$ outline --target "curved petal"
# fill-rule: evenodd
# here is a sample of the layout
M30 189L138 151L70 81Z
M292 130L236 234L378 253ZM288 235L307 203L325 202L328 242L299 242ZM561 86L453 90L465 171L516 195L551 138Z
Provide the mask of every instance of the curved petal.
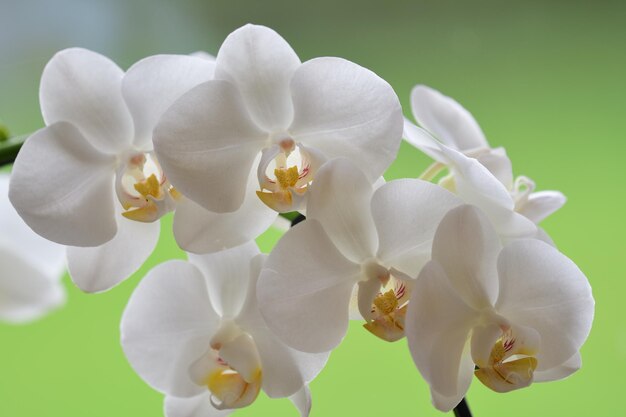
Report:
M318 172L309 191L309 201L307 205L307 218L319 221L332 241L347 258L354 262L362 262L367 259L374 257L378 246L376 231L370 208L370 202L373 192L372 184L358 167L348 159L339 158L325 163Z
M293 395L289 397L292 402L299 412L301 417L308 417L310 413L311 409L311 394L308 386L306 385Z
M504 186L507 190L511 190L513 187L513 178L512 165L510 160L508 157L504 148L494 148L496 149L491 149L487 152L477 156L476 159L492 173Z
M337 346L345 335L348 326L349 306L352 288L362 274L360 266L351 262L342 255L326 234L320 223L315 220L306 220L287 232L273 249L261 273L257 287L257 293L260 310L269 327L280 339L293 348L307 352L326 352Z
M324 57L307 61L295 72L291 85L294 108L294 118L290 131L296 141L318 149L330 159L334 157L345 157L351 160L362 169L372 182L379 178L396 157L400 145L403 126L403 118L398 98L389 84L372 72L349 61L339 58Z
M462 151L478 148L488 148L489 145L480 127L471 114L456 101L425 85L416 85L411 92L411 108L415 118L421 126L433 134L446 145Z
M113 239L100 246L87 248L77 247L67 247L67 254L68 269L72 281L83 291L91 293L106 291L112 288L128 278L140 268L153 251L158 241L160 230L160 222L146 223L133 221L118 215L118 231Z
M433 241L432 258L437 261L445 271L450 283L464 301L475 308L490 308L495 303L498 292L498 276L496 266L498 256L502 248L498 235L486 216L476 207L468 205L464 205L453 209L446 214L438 227Z
M539 332L541 339L541 349L537 356L538 363L537 370L542 371L550 369L563 363L578 351L588 336L594 316L594 302L591 292L591 288L585 276L573 262L550 245L538 240L525 239L512 242L503 249L498 259L498 268L500 279L500 292L496 307L499 313L516 324L532 328Z
M164 411L165 417L225 417L231 414L234 411L229 409L219 410L212 405L210 397L210 392L207 390L201 394L186 398L182 398L170 396L166 396L164 402Z
M160 117L170 105L184 93L199 84L208 81L213 78L215 64L207 59L185 55L156 55L142 59L129 68L123 79L121 87L123 96L133 117L134 127L134 145L142 149L152 149L152 132Z
M454 175L456 187L456 192L466 203L475 205L485 212L494 225L500 235L504 237L527 237L536 234L536 226L523 216L514 211L514 202L509 192L501 182L484 166L477 160L466 156L452 149L442 147L442 151L448 159L448 163Z
M209 210L216 212L231 212L237 210L243 203L246 191L246 186L253 163L257 155L265 145L267 134L257 128L245 109L242 97L232 83L214 80L199 85L183 95L166 111L155 129L153 140L158 159L169 180L182 194Z
M545 382L563 379L569 376L581 368L582 364L581 354L577 351L572 357L567 360L562 364L549 369L544 371L538 371L534 373L534 382Z
M405 118L404 123L403 138L414 147L420 150L436 161L445 163L447 159L442 153L439 145L436 139L435 139L425 130L415 125Z
M421 180L403 179L389 182L377 189L371 200L371 209L379 240L378 257L388 266L392 266L414 278L423 266L431 257L432 241L437 227L446 213L453 208L460 205L464 202L453 194L438 186Z
M173 396L188 397L201 393L208 388L194 384L190 376L189 367L209 349L211 336L218 328L219 318L211 306L204 278L198 269L190 263L182 261L168 261L151 270L135 289L124 312L121 323L121 339L122 347L132 367L150 386L159 391Z
M434 260L425 265L416 281L408 307L406 318L406 334L411 355L418 369L430 386L434 405L441 411L449 411L463 398L473 374L473 365L468 346L468 338L471 330L479 315L477 311L468 306L449 284L449 279L441 266Z
M215 213L207 210L201 206L186 198L182 198L177 204L174 216L173 230L176 241L183 250L194 253L211 253L241 245L256 238L268 229L277 218L276 212L265 205L255 194L257 187L256 177L252 175L248 182L248 188L242 206L236 211L229 213Z
M121 92L123 72L115 63L100 54L81 48L70 48L59 52L50 60L43 71L40 88L40 100L42 113L46 126L62 121L69 122L76 126L95 148L103 152L115 154L130 146L133 136L133 122Z
M104 155L91 146L77 128L67 122L60 122L36 132L25 142L14 164L9 191L9 198L21 217L35 232L49 240L66 245L83 246L96 246L111 240L116 232L113 186L115 162L113 157Z
M294 72L300 65L300 60L289 44L278 34L268 27L248 24L231 33L225 40L218 53L216 61L216 78L229 81L236 85L242 95L253 120L265 130L283 130L288 127L292 120L294 111L289 92L289 84Z
M520 207L516 210L521 214L535 223L538 223L562 207L566 201L566 197L561 192L555 191L543 191L530 194L527 201Z
M64 303L66 297L64 288L58 279L53 279L34 264L28 261L10 247L0 244L0 294L0 321L5 321L11 323L24 323L38 318Z
M8 198L9 186L9 178L8 174L0 173L0 230L2 230L2 234L0 234L0 245L5 245L40 270L47 276L54 281L58 281L65 268L66 262L65 247L43 238L30 229L24 222L11 204Z
M251 333L256 344L261 359L263 376L262 387L268 396L278 398L294 395L319 374L327 362L330 352L316 353L305 353L290 348L284 344L272 333L266 328L257 328Z
M214 253L201 255L188 254L189 261L197 267L205 277L210 298L213 306L219 315L223 317L234 317L240 312L246 298L251 276L251 269L250 264L253 258L260 253L255 241L250 241L240 246Z

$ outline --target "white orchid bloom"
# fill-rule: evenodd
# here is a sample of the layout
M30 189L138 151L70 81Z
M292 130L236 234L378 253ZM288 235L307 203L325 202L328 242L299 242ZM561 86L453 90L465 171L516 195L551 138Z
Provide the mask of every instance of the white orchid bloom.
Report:
M456 101L427 86L417 84L411 92L411 107L415 119L430 135L426 134L406 119L404 136L407 141L440 163L433 166L434 172L444 165L454 165L454 161L432 149L437 147L437 140L446 146L476 160L490 171L510 194L515 211L523 215L536 224L563 206L567 198L559 191L534 192L535 183L527 177L521 176L514 180L511 163L504 148L491 148L480 127L472 115ZM442 186L458 177L454 171L452 176L444 178ZM436 140L429 136L434 135Z
M121 328L123 349L132 367L153 388L168 395L166 407L170 416L224 415L214 410L241 408L251 404L262 388L270 397L293 397L298 408L307 409L307 396L300 392L316 376L326 363L328 354L307 354L293 350L282 343L269 331L258 310L256 299L256 283L265 255L260 255L255 243L251 243L227 250L205 255L189 255L189 261L169 261L151 270L138 286L131 297L122 319ZM209 410L204 414L191 414L194 407Z
M338 345L346 333L350 314L349 307L355 292L359 313L366 321L365 328L383 340L394 341L404 337L404 318L413 280L421 268L430 258L431 242L437 225L449 209L462 204L462 200L439 186L420 180L400 180L392 181L375 189L366 176L349 160L340 158L328 162L320 170L311 188L306 220L295 226L282 237L271 253L262 271L257 288L260 308L269 326L285 343L299 350L311 352L329 351Z
M439 410L449 411L459 403L467 391L473 375L490 388L499 393L525 387L534 381L546 381L564 378L580 367L579 350L589 334L594 314L594 302L588 280L574 263L550 245L536 239L520 239L503 246L488 218L477 207L464 205L449 212L440 223L433 241L432 260L425 265L415 283L406 318L406 333L413 360L430 386L433 403Z
M37 235L25 224L11 205L8 199L9 179L8 174L0 174L0 321L11 323L23 323L37 319L65 303L66 295L61 279L65 266L65 247L48 241Z
M401 141L402 119L400 104L391 86L371 71L343 59L330 57L318 58L302 63L287 42L274 31L264 26L247 25L228 35L217 55L215 79L197 86L179 99L164 115L155 130L154 144L159 160L172 183L185 195L210 211L229 212L239 209L251 191L245 185L251 173L257 176L257 196L275 211L284 212L303 209L308 188L324 160L342 156L354 160L372 181L377 179L395 158Z
M169 183L152 151L152 130L158 119L168 106L183 93L198 84L213 78L214 63L209 59L187 56L161 55L145 58L134 65L125 73L106 57L84 49L72 48L57 53L46 66L42 76L40 94L42 113L47 126L28 138L16 160L10 188L10 199L24 220L35 232L52 241L71 246L68 250L68 266L72 279L83 290L93 292L107 290L129 276L140 267L153 250L159 236L159 218L179 205L174 222L175 235L181 246L191 251L214 250L248 241L239 239L239 232L222 231L238 223L238 213L230 213L228 218L207 212L180 195ZM265 213L258 221L268 227L273 219L271 211L258 204ZM202 232L216 228L212 234Z

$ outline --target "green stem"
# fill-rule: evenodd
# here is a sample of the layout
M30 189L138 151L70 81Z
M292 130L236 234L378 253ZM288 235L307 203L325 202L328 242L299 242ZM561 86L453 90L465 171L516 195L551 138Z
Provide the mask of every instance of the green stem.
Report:
M28 136L26 135L24 136L17 136L9 138L4 140L0 140L0 166L13 163L15 161L16 157L24 142Z

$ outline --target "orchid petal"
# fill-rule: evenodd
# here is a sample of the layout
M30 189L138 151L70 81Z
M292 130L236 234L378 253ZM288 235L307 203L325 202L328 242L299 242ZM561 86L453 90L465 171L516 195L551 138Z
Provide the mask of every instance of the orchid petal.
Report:
M210 392L207 390L201 394L186 398L182 398L170 396L165 396L164 407L164 411L165 417L225 417L231 414L234 411L229 409L221 410L216 409L211 403L210 398Z
M141 267L153 251L159 238L160 222L146 223L133 221L119 215L117 233L113 239L98 247L67 247L68 270L72 281L82 290L89 293L102 292L112 288L128 278Z
M291 401L298 410L301 417L308 417L310 413L311 409L311 394L308 386L305 385L297 392L289 397Z
M264 145L267 135L256 127L248 115L241 96L233 85L225 81L213 80L200 85L187 92L165 112L154 132L154 144L158 159L170 181L182 194L209 210L216 212L234 212L243 204L248 178L255 158Z
M477 311L468 306L450 285L450 280L441 266L434 260L425 265L416 281L408 307L405 330L411 355L419 371L429 384L434 404L440 411L448 411L461 401L469 385L473 371L473 365L467 344L469 334L479 315Z
M270 329L289 346L302 351L315 353L329 351L339 344L347 331L349 314L348 308L353 287L360 277L361 268L344 257L330 239L319 222L315 220L306 220L288 231L277 244L270 255L261 273L257 287L257 292L260 310Z
M433 242L432 253L432 258L440 263L449 279L451 284L467 304L478 309L492 306L496 299L498 292L498 277L496 267L496 261L502 246L495 230L487 218L478 208L468 205L463 205L449 211L438 226Z
M295 71L300 65L300 61L297 55L285 40L272 29L262 26L248 24L234 31L226 38L217 55L215 78L226 80L236 85L241 93L252 118L258 126L267 131L287 129L292 120L294 111L289 92L289 83Z
M348 159L340 158L325 163L317 174L315 180L310 189L309 202L307 206L307 216L320 222L328 235L344 256L354 262L360 262L374 257L377 247L377 235L370 208L370 202L373 192L373 187L361 170Z
M193 382L189 373L190 366L206 352L210 344L211 336L218 328L219 318L211 306L204 278L199 270L190 263L182 261L169 261L151 270L134 291L123 315L121 325L121 335L122 347L133 369L153 388L170 395L185 397L196 395L207 389Z
M403 126L401 109L397 96L389 84L372 72L351 62L338 58L325 57L313 59L302 64L295 73L291 85L295 113L293 122L289 130L296 141L318 149L330 159L334 157L345 157L350 159L361 168L372 183L380 176L395 158L400 145Z
M439 162L445 163L447 159L443 154L440 146L437 140L432 137L427 131L415 125L405 118L404 121L404 125L403 138L414 147L420 150L433 159Z
M547 370L563 363L578 351L588 336L594 316L594 302L591 292L591 288L585 276L575 264L553 247L539 240L524 239L512 242L503 249L498 259L498 268L500 279L500 291L496 309L508 319L517 324L535 329L541 337L541 349L537 355L538 371Z
M43 238L30 229L24 222L11 204L8 198L9 188L9 178L8 174L0 173L0 230L2 230L0 237L0 245L5 245L21 256L22 258L38 268L47 276L54 281L58 281L65 268L65 247L52 242Z
M472 115L456 101L427 86L417 84L411 92L411 107L414 117L421 126L430 132L446 145L458 150L463 151L478 148L488 148L489 145L480 127Z
M462 204L461 200L453 194L438 186L421 180L403 179L389 182L378 189L374 194L371 200L371 209L379 240L379 245L377 257L387 265L391 265L412 277L416 277L422 267L431 257L432 241L437 227L444 216L449 210Z
M177 204L174 217L173 232L179 246L185 251L199 254L215 252L241 245L257 237L267 230L277 217L277 213L261 202L254 192L256 188L256 178L252 177L248 182L248 189L241 207L236 211L229 213L217 213L211 212L187 198L182 198Z
M127 104L134 121L134 145L142 149L147 148L149 151L152 147L152 132L159 119L171 104L184 93L199 84L212 79L214 71L215 64L206 59L184 55L156 55L141 60L132 66L124 76L121 87L123 96Z
M517 211L535 223L538 223L562 207L566 201L566 197L561 192L555 191L540 191L542 192L531 193L528 199Z
M116 233L116 227L113 190L114 157L104 155L92 147L82 134L72 124L60 122L37 131L28 138L17 157L13 169L9 192L9 197L13 205L24 220L34 231L45 238L61 244L79 246L96 246L111 240Z
M133 137L133 122L121 92L123 72L115 63L100 54L81 48L70 48L59 52L50 60L43 71L40 89L40 100L42 113L46 126L62 121L73 123L93 146L100 151L112 154L118 153L130 145Z
M507 190L511 190L513 186L513 178L512 165L510 160L506 154L505 148L496 148L494 149L490 149L489 152L478 155L476 159L492 173L504 186Z
M0 248L0 297L0 320L12 323L24 323L40 317L51 310L59 306L64 302L66 297L64 289L58 279L54 279L11 248L2 244Z
M245 301L251 274L250 264L252 259L260 253L255 242L250 241L240 246L214 253L201 255L188 254L189 261L201 271L206 280L210 299L217 313L223 317L233 317L238 315Z
M572 357L567 360L562 364L549 369L544 371L536 371L534 374L534 382L545 382L563 379L567 377L575 372L582 367L582 361L580 353L576 352Z

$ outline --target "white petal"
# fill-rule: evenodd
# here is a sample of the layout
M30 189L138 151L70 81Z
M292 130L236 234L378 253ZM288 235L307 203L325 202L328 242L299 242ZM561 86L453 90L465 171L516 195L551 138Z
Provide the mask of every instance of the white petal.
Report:
M164 413L166 417L225 417L231 414L233 410L228 409L222 410L217 409L211 404L210 393L207 389L206 391L199 395L187 398L182 398L170 396L165 396L164 407Z
M214 253L201 255L188 254L189 261L197 267L205 277L212 304L219 315L223 317L234 317L240 312L246 297L251 275L250 263L253 258L260 253L255 241L250 241L240 246Z
M265 145L267 134L258 129L248 114L240 94L232 84L222 81L213 80L198 86L186 93L167 110L156 127L153 140L158 159L171 183L184 195L211 211L220 212L231 212L237 210L243 203L246 191L246 186L253 163L257 155Z
M440 411L450 411L464 396L473 372L473 365L468 347L468 336L479 313L467 305L449 284L449 279L440 265L434 260L425 265L415 284L409 304L406 319L406 334L411 355L420 372L430 386L434 404Z
M251 332L254 338L261 359L263 376L262 387L269 397L287 397L295 394L300 390L322 370L328 359L330 352L312 354L298 351L290 348L284 344L268 329L258 328Z
M349 304L353 285L358 281L361 270L360 266L351 262L342 255L326 234L320 223L314 220L306 220L287 232L273 249L261 273L257 287L257 293L261 312L271 330L288 345L299 350L309 352L326 352L337 346L345 335L348 326Z
M345 157L350 159L361 168L372 182L380 176L396 157L401 141L403 122L400 104L395 93L389 84L372 72L351 62L338 58L325 57L307 61L295 72L291 85L295 115L290 130L296 141L318 149L330 159L334 157Z
M117 285L128 278L140 268L153 251L158 241L160 230L160 222L146 223L129 220L118 214L118 230L114 238L100 246L87 248L79 247L68 247L67 252L68 271L72 280L81 290L91 293L106 291Z
M499 234L504 237L527 237L536 234L536 226L523 216L514 211L514 202L509 192L501 182L484 166L477 160L466 156L449 148L441 148L445 155L449 159L448 163L454 175L456 187L456 192L466 203L475 205L484 211L496 228Z
M69 123L61 122L42 129L28 138L17 157L13 170L9 193L10 200L24 221L38 234L48 239L65 245L84 246L97 246L112 239L116 232L116 227L113 190L114 158L104 155L92 147L75 127Z
M481 128L471 114L456 101L427 86L417 84L411 92L411 106L414 117L421 126L433 134L446 145L462 151L477 148L489 147Z
M134 64L126 73L122 82L122 94L127 104L134 121L134 145L142 149L146 148L151 149L152 132L160 117L175 100L194 86L212 79L215 67L214 63L202 58L184 55L158 55L145 58Z
M535 223L538 223L562 207L566 201L566 197L561 192L555 191L542 191L540 192L532 193L527 200L517 211Z
M43 238L30 229L24 222L11 204L8 198L9 186L9 178L8 174L0 173L0 230L2 230L0 237L0 245L5 245L10 248L24 259L39 269L52 280L58 281L65 268L65 247L52 242Z
M442 153L438 143L428 132L421 128L416 126L405 118L404 121L404 127L403 136L406 141L410 144L435 160L444 163L448 160Z
M446 273L452 285L466 303L478 309L492 306L496 299L498 292L498 277L496 267L498 256L502 247L497 233L487 218L480 210L473 206L464 205L451 210L443 219L438 227L433 241L432 258L438 261Z
M310 413L311 409L311 394L308 386L306 385L297 392L289 398L300 413L300 417L308 417Z
M205 51L199 50L200 51L196 51L189 54L190 56L195 57L201 58L209 61L215 63L216 57L213 55Z
M370 208L370 202L373 192L373 187L361 170L349 160L344 158L339 158L325 163L317 174L309 192L309 201L307 205L307 217L319 221L332 241L347 258L354 262L360 262L374 257L378 246L376 231Z
M237 246L254 239L267 230L277 217L276 212L268 207L254 194L257 187L256 177L252 175L248 182L248 189L242 206L236 211L229 213L220 213L210 212L201 206L186 198L182 198L177 204L174 217L173 232L179 246L185 251L195 253L210 253Z
M80 48L71 48L58 52L45 67L40 84L40 101L44 120L47 126L60 121L70 122L75 125L94 147L104 152L117 153L131 145L133 134L133 122L121 92L123 72L115 63L100 54Z
M371 201L371 210L378 234L380 244L377 257L388 265L400 270L412 277L416 277L422 267L431 257L432 241L437 227L444 216L449 210L462 204L461 200L453 194L438 186L421 180L403 179L389 182L378 189L374 194Z
M172 395L186 397L196 395L208 388L197 385L191 380L189 372L191 365L206 352L209 347L211 336L217 329L220 320L211 306L204 278L198 269L191 264L183 261L169 261L151 270L134 291L124 312L121 324L121 337L122 347L133 369L150 385L156 390Z
M486 153L480 154L476 159L484 166L504 185L507 190L511 190L513 186L513 178L512 165L510 160L506 154L505 148L497 148L495 149L491 149Z
M534 382L545 382L563 379L567 377L575 372L582 367L582 361L580 353L576 352L572 357L567 360L562 364L549 369L544 371L536 371L534 374Z
M61 305L65 300L65 290L58 279L54 279L35 265L24 258L10 247L2 244L0 248L0 320L12 323L22 323L33 320L42 316L51 310Z
M272 29L262 26L248 24L234 31L226 38L217 55L216 78L230 81L237 86L254 121L265 130L285 130L291 122L293 117L293 108L289 92L289 84L294 72L300 65L300 61L297 55L285 40Z
M585 276L574 263L556 249L541 241L526 239L510 243L502 251L498 261L498 268L500 279L500 294L495 308L504 316L512 322L535 329L541 335L541 349L537 357L538 362L537 371L544 371L561 364L574 355L580 348L589 334L594 313L594 302L591 292L591 288Z

